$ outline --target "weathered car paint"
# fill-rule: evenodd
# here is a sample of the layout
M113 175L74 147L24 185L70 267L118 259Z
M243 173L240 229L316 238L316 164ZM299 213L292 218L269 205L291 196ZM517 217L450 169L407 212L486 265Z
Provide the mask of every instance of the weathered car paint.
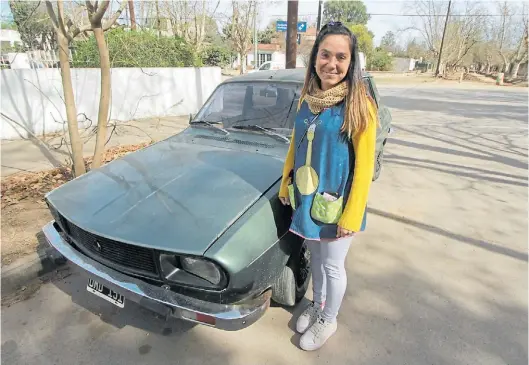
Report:
M256 292L263 291L281 271L293 251L299 248L303 241L288 231L292 212L290 207L283 206L277 198L280 186L279 181L251 208L205 253L205 257L217 262L231 275L228 290L245 287L251 288Z
M69 182L48 195L47 199L68 220L88 231L108 238L136 245L185 254L202 255L213 242L239 217L260 198L279 177L282 166L282 160L260 154L196 144L183 144L174 139L168 139L143 150L126 156Z

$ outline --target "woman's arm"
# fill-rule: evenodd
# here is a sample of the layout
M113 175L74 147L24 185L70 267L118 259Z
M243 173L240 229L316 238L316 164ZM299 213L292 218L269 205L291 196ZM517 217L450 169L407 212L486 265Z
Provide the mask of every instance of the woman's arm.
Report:
M377 124L376 108L370 98L368 106L370 117L366 130L362 133L357 133L353 138L353 146L355 153L355 162L353 179L349 196L344 211L340 220L338 226L349 231L356 232L360 231L367 203L368 195L372 180L374 171L376 138Z
M282 180L279 193L279 197L288 198L288 192L289 176L291 171L294 167L294 148L295 130L293 129L290 143L286 158L284 165L283 170Z

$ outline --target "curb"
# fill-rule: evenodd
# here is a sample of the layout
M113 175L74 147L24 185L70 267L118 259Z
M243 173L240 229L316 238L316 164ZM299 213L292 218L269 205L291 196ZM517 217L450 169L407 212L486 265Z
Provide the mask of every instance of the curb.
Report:
M20 289L36 279L55 270L66 263L66 259L59 254L54 248L49 247L26 256L6 266L2 267L1 274L1 287L2 295L8 295Z

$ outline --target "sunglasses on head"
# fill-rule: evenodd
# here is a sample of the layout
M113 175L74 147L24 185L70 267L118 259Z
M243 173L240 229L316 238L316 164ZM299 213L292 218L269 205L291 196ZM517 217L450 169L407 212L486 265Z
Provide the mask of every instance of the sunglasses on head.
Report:
M326 26L341 26L343 25L342 22L338 21L331 21L327 23Z

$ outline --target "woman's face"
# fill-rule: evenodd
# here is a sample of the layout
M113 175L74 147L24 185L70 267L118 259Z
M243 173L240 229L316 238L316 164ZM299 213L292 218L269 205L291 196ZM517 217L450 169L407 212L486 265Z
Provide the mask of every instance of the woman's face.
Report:
M320 43L316 60L316 72L320 79L322 90L327 90L335 86L344 79L348 71L351 60L350 42L349 37L342 35L329 35Z

